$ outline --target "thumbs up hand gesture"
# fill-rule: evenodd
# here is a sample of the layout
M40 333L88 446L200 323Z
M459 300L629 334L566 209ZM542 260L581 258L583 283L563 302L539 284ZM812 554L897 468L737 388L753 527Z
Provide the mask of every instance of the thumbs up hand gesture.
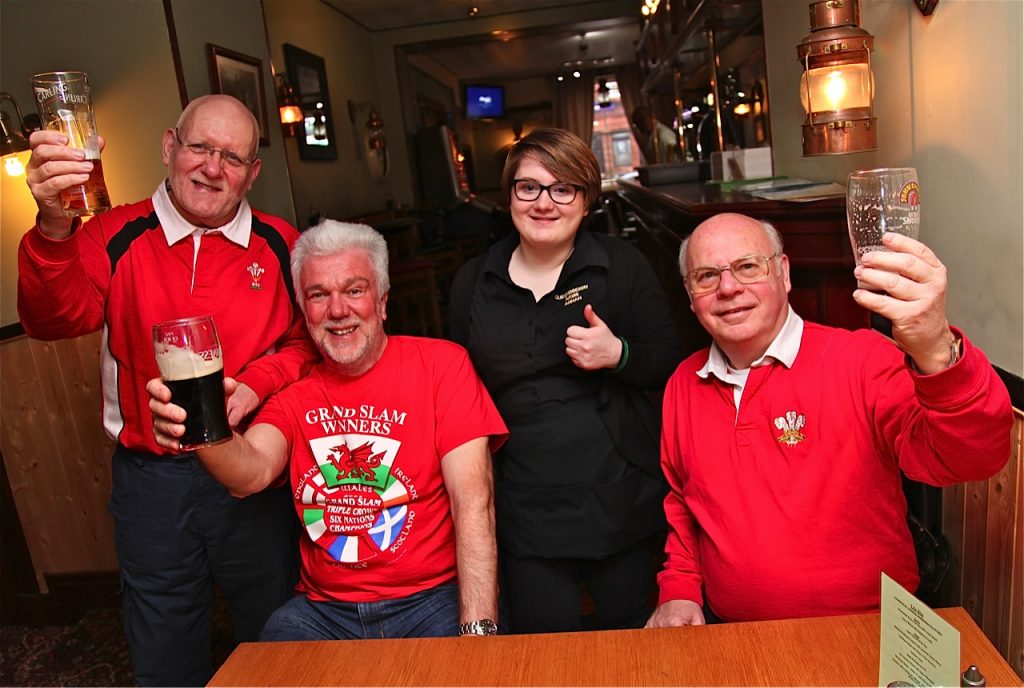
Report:
M566 353L575 365L584 370L596 370L604 368L615 368L619 363L622 353L622 341L614 335L606 323L598 317L592 306L588 304L584 309L584 315L588 326L569 326L566 335Z

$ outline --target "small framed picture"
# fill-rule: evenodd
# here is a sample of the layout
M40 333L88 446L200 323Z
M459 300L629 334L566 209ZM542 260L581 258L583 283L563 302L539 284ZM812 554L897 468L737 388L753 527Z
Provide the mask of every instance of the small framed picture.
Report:
M262 66L261 60L208 43L209 58L212 92L230 95L240 100L253 114L259 123L260 138L259 142L260 146L268 146L270 142Z

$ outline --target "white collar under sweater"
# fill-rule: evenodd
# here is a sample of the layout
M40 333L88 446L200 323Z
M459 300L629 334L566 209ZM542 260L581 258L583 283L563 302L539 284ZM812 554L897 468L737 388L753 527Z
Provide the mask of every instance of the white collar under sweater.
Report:
M777 360L788 368L792 367L800 347L803 329L803 321L789 305L787 316L783 326L763 355L752 363L749 369L735 369L730 366L726 357L717 344L712 343L707 362L696 374L705 380L709 375L713 375L724 383L733 386L734 394L734 402L738 413L741 398L750 368L767 365Z
M160 183L152 198L155 210L167 242L169 246L190 235L198 239L199 235L209 232L219 231L230 241L244 248L248 247L251 231L252 218L251 209L246 199L242 199L234 218L228 223L220 227L207 229L198 228L185 220L172 203L164 181Z

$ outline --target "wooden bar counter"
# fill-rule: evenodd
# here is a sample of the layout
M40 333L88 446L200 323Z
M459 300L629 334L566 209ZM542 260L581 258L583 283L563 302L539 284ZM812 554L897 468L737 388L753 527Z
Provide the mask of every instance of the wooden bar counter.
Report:
M699 627L489 637L272 643L246 643L239 646L215 675L210 686L371 685L403 686L482 685L509 686L560 685L564 686L765 685L877 685L880 618L877 614L728 624ZM940 609L939 614L961 632L961 669L975 663L993 686L1022 684L963 608Z
M855 288L854 259L847 232L845 198L839 197L806 203L765 201L738 190L699 182L690 182L649 187L631 181L619 181L615 197L639 219L638 244L647 257L667 294L688 353L710 343L689 310L677 264L679 244L699 224L716 213L735 212L771 222L781 233L790 260L792 289L790 302L799 315L811 321L851 329L870 326L869 314L853 301L852 294Z

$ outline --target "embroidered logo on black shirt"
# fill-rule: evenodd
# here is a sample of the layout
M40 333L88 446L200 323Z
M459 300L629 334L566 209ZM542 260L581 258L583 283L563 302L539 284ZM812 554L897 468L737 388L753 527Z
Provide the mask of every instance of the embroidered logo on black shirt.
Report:
M583 300L582 293L590 288L588 283L568 289L564 294L555 294L553 298L557 301L564 301L564 307Z

